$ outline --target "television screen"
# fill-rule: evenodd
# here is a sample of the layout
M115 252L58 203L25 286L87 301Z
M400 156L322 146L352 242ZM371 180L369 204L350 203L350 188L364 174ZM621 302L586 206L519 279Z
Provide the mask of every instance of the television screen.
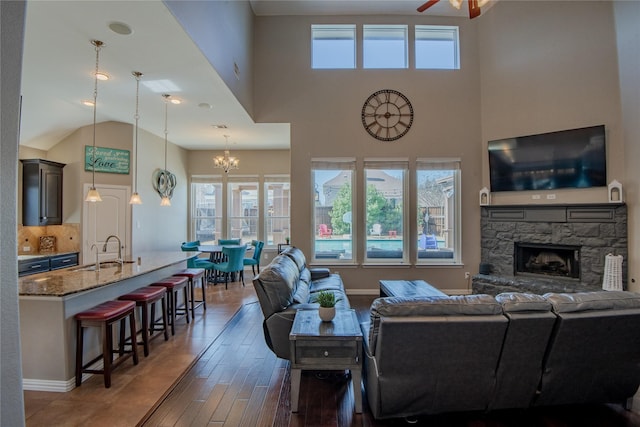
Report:
M491 192L509 191L542 190L550 190L564 188L582 188L606 186L606 163L605 130L605 125L490 141L488 143Z

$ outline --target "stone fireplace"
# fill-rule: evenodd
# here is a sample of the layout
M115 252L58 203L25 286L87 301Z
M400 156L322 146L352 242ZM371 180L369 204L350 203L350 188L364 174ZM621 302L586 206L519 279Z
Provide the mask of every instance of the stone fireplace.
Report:
M475 275L472 282L473 292L494 294L512 291L537 293L590 291L602 289L605 257L609 253L623 256L623 285L626 289L627 271L627 210L625 204L599 204L595 205L537 205L515 206L485 206L481 208L481 258L483 274Z

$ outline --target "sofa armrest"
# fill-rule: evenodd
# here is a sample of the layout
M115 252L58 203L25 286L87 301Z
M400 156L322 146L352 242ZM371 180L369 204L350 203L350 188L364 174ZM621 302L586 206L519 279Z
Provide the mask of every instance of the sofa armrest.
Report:
M311 274L311 280L317 280L331 276L330 275L330 270L327 268L311 268L313 269L309 269L309 270Z

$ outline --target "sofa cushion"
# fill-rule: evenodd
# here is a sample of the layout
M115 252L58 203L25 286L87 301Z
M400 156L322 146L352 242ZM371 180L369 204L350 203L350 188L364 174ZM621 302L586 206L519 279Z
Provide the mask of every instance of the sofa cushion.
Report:
M566 293L549 293L542 296L551 303L555 313L562 313L579 312L597 310L615 310L636 309L640 308L640 294L624 291L598 291L594 292Z
M492 296L481 294L476 295L444 296L418 297L389 297L375 299L370 308L370 322L369 339L371 351L375 352L381 317L437 316L466 316L497 315L502 314L502 307Z
M547 312L551 310L551 303L541 296L534 294L513 292L509 293L502 293L496 296L495 298L502 306L505 313L524 312Z
M309 282L304 281L300 280L297 288L293 297L294 302L299 304L308 303L309 301L310 289Z
M284 310L294 302L294 294L297 290L299 278L299 271L297 265L288 257L278 256L254 278L254 285L259 286L262 292L258 292L258 297L262 294L265 301L260 301L265 318L276 312Z
M288 257L295 262L299 270L302 271L306 266L306 259L304 253L298 248L293 246L283 251L281 255Z

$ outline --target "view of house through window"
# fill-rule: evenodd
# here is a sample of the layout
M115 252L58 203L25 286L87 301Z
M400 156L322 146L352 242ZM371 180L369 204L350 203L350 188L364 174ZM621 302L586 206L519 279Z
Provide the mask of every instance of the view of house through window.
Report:
M417 172L417 193L416 197L418 209L417 220L418 263L437 263L457 261L460 257L458 224L459 220L459 165L457 161L446 162L428 161L418 161Z
M312 178L314 186L314 246L314 259L353 260L352 222L354 166L354 162L313 162Z
M192 236L197 240L203 242L213 242L220 236L222 221L222 214L223 210L222 205L223 199L222 182L192 182L192 219L191 224Z
M199 240L203 243L214 243L219 239L240 238L242 243L251 244L251 240L261 240L268 246L275 246L279 243L285 243L290 234L290 191L289 176L264 176L264 186L262 187L258 178L233 178L224 186L221 177L192 177L191 239Z
M277 180L277 181L265 183L266 221L266 230L267 240L266 244L271 245L276 245L279 243L285 243L290 236L290 185L288 181Z
M406 162L365 162L366 200L366 254L365 259L370 262L394 262L404 260L407 256L404 246L404 219L405 215L404 208L404 182L407 166Z
M228 185L229 202L228 231L226 238L233 239L240 238L242 243L250 244L252 240L256 240L258 236L258 187L259 185L257 181L245 181L241 182L230 182Z
M355 178L355 161L312 161L312 181L314 186L313 237L313 259L354 262L354 242L362 242L365 249L364 262L372 264L403 264L411 261L420 264L452 264L460 262L460 163L458 159L417 159L415 167L416 192L411 195L408 191L409 162L405 159L364 159L364 184L354 188ZM364 212L354 212L356 194L365 194ZM417 224L409 224L409 218L414 218L407 210L411 198L415 198ZM354 231L362 228L353 226L364 221L364 235Z

